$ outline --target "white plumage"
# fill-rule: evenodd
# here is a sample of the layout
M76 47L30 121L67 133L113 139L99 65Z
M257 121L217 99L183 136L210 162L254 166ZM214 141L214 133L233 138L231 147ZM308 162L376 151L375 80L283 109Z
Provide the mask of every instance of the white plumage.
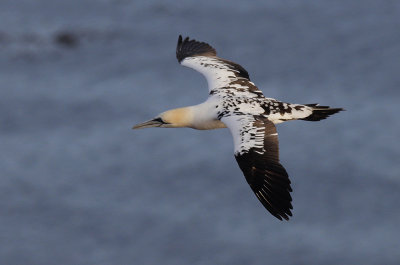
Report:
M269 212L280 220L284 219L288 220L292 213L290 180L286 171L279 161L278 135L274 124L290 120L300 120L318 121L342 110L341 108L332 108L315 104L293 104L281 102L271 98L265 98L263 94L250 80L249 75L245 69L236 63L217 57L215 49L206 43L193 40L183 39L179 36L176 54L178 61L184 66L190 67L204 75L208 82L209 98L203 103L193 106L175 109L164 112L151 120L135 126L133 128L162 127L170 128L183 127L188 127L201 130L222 128L229 127L234 141L234 155L246 179L256 196Z

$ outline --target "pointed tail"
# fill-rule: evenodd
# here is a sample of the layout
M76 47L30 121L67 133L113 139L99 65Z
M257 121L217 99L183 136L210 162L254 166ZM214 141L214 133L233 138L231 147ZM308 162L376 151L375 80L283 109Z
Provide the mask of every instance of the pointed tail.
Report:
M325 119L329 116L344 110L343 108L331 108L328 106L320 106L317 104L305 104L305 106L311 107L313 112L308 116L304 118L302 118L302 120L311 121L318 121L324 119Z

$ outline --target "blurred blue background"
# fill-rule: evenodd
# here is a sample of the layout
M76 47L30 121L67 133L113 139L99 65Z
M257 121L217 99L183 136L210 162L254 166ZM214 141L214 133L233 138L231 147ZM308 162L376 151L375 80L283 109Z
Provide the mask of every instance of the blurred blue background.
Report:
M336 264L399 264L400 182L399 104L400 94L400 1L331 1L323 0L213 1L43 0L1 0L0 8L0 264ZM206 82L201 75L178 64L175 57L175 46L179 34L210 43L221 57L237 62L247 69L252 79L266 96L293 103L319 103L348 110L318 123L299 121L279 125L281 160L292 180L294 215L290 222L280 222L265 210L249 188L233 156L233 145L229 130L199 131L188 129L152 129L131 131L132 125L146 120L167 109L200 103L207 98Z

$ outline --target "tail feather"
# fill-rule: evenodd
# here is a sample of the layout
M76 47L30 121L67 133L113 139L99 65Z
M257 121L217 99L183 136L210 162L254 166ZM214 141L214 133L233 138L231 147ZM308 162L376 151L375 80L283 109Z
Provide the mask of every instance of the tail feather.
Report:
M313 112L308 116L304 118L302 118L302 120L311 121L317 121L325 119L329 116L344 110L343 108L331 108L328 106L320 106L317 104L305 104L305 106L311 107Z

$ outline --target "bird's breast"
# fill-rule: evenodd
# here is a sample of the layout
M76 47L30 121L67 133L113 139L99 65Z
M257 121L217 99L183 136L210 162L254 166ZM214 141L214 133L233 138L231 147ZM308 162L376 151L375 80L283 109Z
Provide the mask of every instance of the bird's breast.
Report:
M226 128L226 125L222 122L219 120L205 120L203 121L194 123L192 128L200 130L209 130L222 128Z
M195 129L202 130L209 130L213 129L226 128L226 125L218 119L218 113L222 106L218 100L212 98L201 104L192 107L192 119L190 127Z

